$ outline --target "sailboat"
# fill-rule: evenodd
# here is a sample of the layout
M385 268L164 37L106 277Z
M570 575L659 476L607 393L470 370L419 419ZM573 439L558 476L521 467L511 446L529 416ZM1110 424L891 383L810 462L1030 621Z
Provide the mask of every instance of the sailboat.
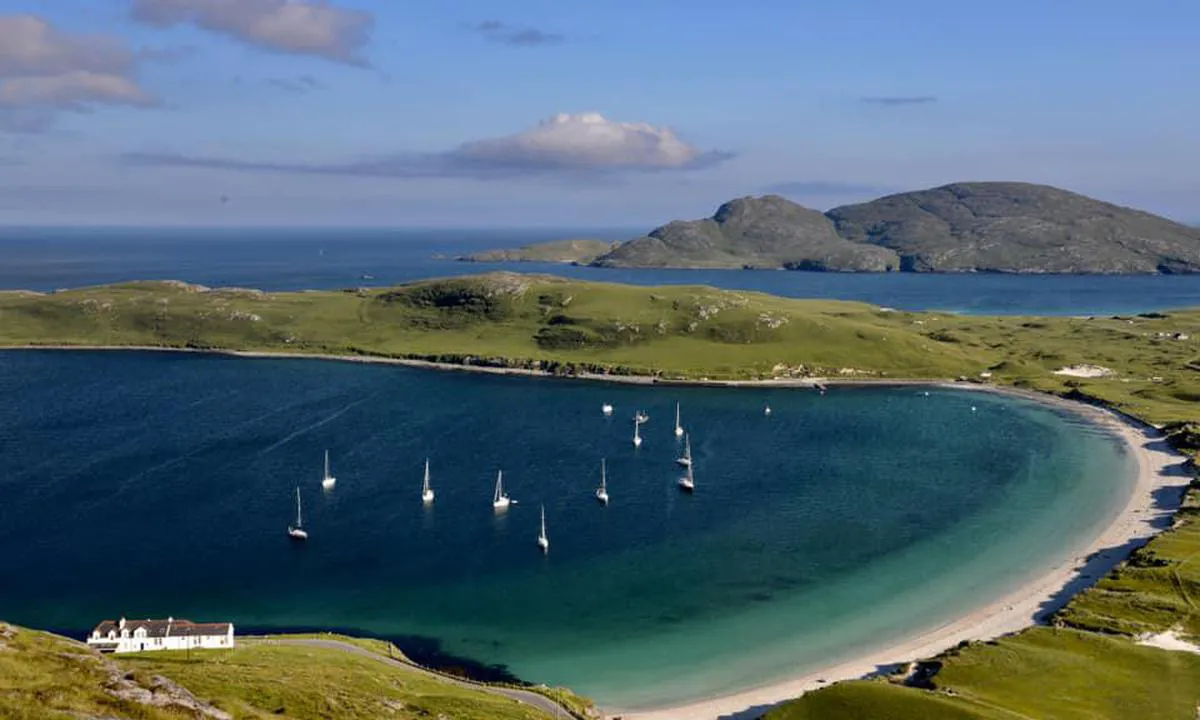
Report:
M544 503L541 507L541 527L537 542L539 547L543 553L548 552L549 542L546 532L545 520Z
M297 515L295 524L288 527L288 534L292 539L299 540L306 540L308 536L307 532L302 527L302 520L301 507L300 490L298 486L296 489Z
M425 462L422 496L423 503L427 505L432 503L434 499L434 492L430 485L430 478L429 459L427 458Z
M606 463L604 459L602 459L601 468L602 472L600 486L595 490L595 495L597 499L601 504L606 505L609 503L609 497L606 485Z
M688 464L686 474L679 479L678 484L682 490L689 493L694 492L695 486L693 471L692 466Z
M326 490L332 489L336 483L336 478L331 473L330 468L329 451L326 449L324 459L324 469L322 483L322 488Z
M612 415L613 411L613 406L607 402L602 405L602 414L607 417Z
M684 436L684 430L681 425L680 418L680 406L678 401L676 405L675 428L675 436L678 438Z
M772 412L771 406L767 405L764 408L764 415L766 416L770 416Z
M633 443L635 447L639 447L642 443L642 439L640 435L640 426L643 421L640 415L636 415L635 418L635 430L633 438Z
M493 504L493 508L498 511L507 509L511 502L509 497L503 492L502 477L502 471L498 471L497 480L494 493Z
M682 467L689 468L692 466L692 456L690 444L690 436L685 436L685 447L683 456L676 459L676 463Z

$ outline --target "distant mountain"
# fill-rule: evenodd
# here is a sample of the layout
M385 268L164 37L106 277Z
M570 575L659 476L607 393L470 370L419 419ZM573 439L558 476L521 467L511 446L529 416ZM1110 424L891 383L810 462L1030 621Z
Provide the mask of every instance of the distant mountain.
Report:
M818 211L810 210L776 195L741 198L723 204L711 218L692 221L675 221L654 230L644 237L627 241L593 263L605 267L684 267L691 268L794 267L801 269L840 271L885 271L899 268L899 257L895 252L879 247L849 242L839 237L832 222Z
M477 262L548 262L588 264L600 256L614 249L619 243L609 241L585 239L570 239L528 245L515 249L506 249L486 251L455 257L458 261Z
M738 199L724 204L711 219L669 223L596 259L594 265L612 267L763 267L835 271L988 272L1037 273L1200 273L1200 229L1048 186L1005 182L956 183L928 190L892 195L865 203L840 207L822 214L776 196Z

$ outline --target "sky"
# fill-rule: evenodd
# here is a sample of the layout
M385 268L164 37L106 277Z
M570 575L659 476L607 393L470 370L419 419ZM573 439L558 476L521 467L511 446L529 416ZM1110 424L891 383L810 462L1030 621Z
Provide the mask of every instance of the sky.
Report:
M1012 180L1045 183L1185 221L1200 221L1200 50L1200 4L1175 0L1014 0L988 4L953 0L745 0L607 0L604 4L555 0L491 0L0 0L0 225L508 227L652 227L672 219L704 217L729 198L777 192L817 210L957 181Z

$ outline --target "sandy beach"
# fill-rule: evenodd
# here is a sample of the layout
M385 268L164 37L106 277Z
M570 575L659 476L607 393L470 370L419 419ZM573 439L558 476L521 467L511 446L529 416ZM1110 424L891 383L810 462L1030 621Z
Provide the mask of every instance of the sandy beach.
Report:
M1049 568L986 605L934 627L917 629L908 637L879 648L857 658L760 687L684 705L650 710L627 711L605 708L606 717L628 720L750 720L777 704L834 682L864 677L884 667L927 658L965 641L988 640L1035 625L1104 575L1155 534L1169 527L1190 478L1178 469L1185 457L1171 449L1159 430L1113 410L1030 391L974 383L932 380L803 378L753 381L667 380L644 376L576 375L569 378L632 384L769 387L926 385L965 391L1001 393L1051 405L1081 416L1112 432L1126 444L1137 465L1124 506L1104 525L1096 528L1079 547L1071 549L1069 561ZM416 360L378 357L165 348L158 347L34 346L2 349L171 351L255 358L315 359L530 377L560 377L536 370L449 364Z
M758 688L684 705L647 711L608 711L608 717L620 717L626 720L704 720L756 718L772 706L837 681L859 678L877 672L877 668L931 657L964 641L988 640L1035 625L1102 576L1155 534L1169 527L1190 478L1175 470L1185 458L1170 448L1159 431L1112 411L1037 393L990 387L966 387L970 389L1002 393L1033 399L1075 412L1112 431L1127 444L1136 461L1136 473L1125 505L1107 526L1096 528L1091 541L1071 552L1071 561L1052 568L987 605L852 660Z

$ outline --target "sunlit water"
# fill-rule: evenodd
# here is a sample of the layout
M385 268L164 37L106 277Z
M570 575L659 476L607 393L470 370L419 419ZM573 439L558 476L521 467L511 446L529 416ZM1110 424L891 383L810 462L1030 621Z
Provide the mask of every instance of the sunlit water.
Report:
M317 361L250 360L169 354L0 352L0 617L13 622L77 633L118 614L233 621L244 629L337 628L399 638L423 660L454 664L453 656L502 667L524 680L568 685L613 707L662 705L741 689L843 659L961 613L1056 562L1114 512L1127 495L1131 461L1116 439L1070 415L1022 400L953 390L894 388L807 390L657 388L459 374ZM693 440L697 491L692 497L678 492L673 413L677 400ZM286 536L299 484L311 540L297 547ZM495 472L502 467L515 507L497 516L490 505ZM593 498L601 458L607 458L612 504L603 508ZM422 463L430 457L437 502L427 510L420 501ZM544 558L535 544L539 504L545 504L551 551ZM338 485L328 494L320 489L322 452L329 448ZM634 409L650 413L640 450L631 443ZM617 406L611 419L599 412L605 401Z
M252 287L267 290L299 290L391 285L420 279L498 270L550 273L594 281L644 285L701 284L730 289L759 291L788 297L856 300L909 310L932 309L981 314L1104 315L1200 306L1200 274L1182 276L1096 276L902 273L872 274L723 270L605 269L541 263L464 263L441 257L567 237L629 239L645 229L431 230L298 229L0 228L0 289L50 290L140 279L176 279L208 285Z

